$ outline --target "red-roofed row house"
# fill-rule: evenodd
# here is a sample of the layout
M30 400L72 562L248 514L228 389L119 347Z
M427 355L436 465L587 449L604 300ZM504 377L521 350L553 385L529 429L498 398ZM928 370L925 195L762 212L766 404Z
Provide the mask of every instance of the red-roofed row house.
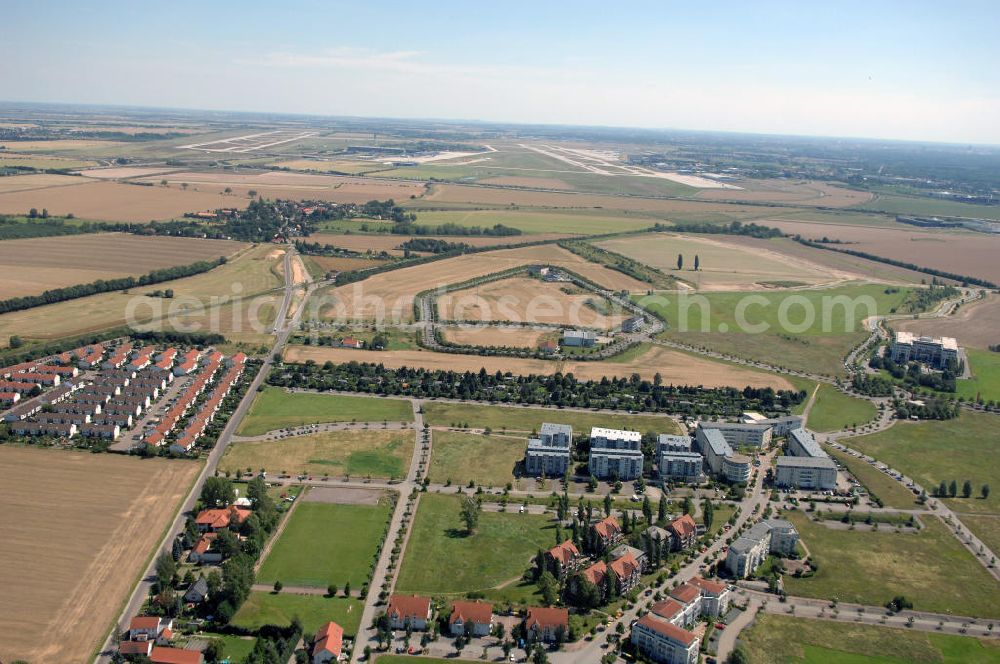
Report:
M731 592L727 584L696 577L671 590L669 598L653 605L648 613L633 626L631 641L644 655L657 662L666 662L670 664L695 664L698 660L701 639L689 630L695 625L700 617L718 618L728 610Z

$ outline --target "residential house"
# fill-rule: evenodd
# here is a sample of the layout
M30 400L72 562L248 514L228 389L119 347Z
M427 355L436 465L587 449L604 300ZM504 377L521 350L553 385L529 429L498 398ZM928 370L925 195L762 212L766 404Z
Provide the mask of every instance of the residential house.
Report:
M204 577L200 577L192 583L186 591L183 596L184 601L190 603L199 604L207 600L209 596L209 590L207 582Z
M726 557L726 567L730 574L737 578L746 578L772 553L780 555L789 555L794 551L799 538L798 533L789 521L777 519L769 519L757 523L744 534L731 543Z
M312 664L327 664L331 662L337 662L340 658L342 650L343 634L343 628L335 622L328 622L319 629L313 639L311 652Z
M562 543L548 550L545 555L549 569L554 571L554 575L558 578L563 578L568 574L578 568L583 559L579 551L572 540L567 540Z
M725 615L728 611L732 593L727 584L721 582L708 580L701 577L694 577L688 582L701 590L701 614L714 619Z
M491 633L493 624L492 604L479 601L457 601L452 602L452 612L449 619L449 625L450 633L454 636L466 635L477 636L486 636Z
M620 543L624 537L621 527L613 516L609 516L591 525L591 530L593 539L592 540L597 550L601 552L609 551Z
M679 551L688 549L694 546L697 538L697 525L690 514L685 514L673 520L666 528L670 535L672 550Z
M700 638L691 632L647 614L636 622L632 630L631 641L636 648L653 661L665 664L696 664L699 658Z
M233 524L238 525L243 523L252 514L251 510L242 509L234 506L225 508L209 509L202 510L196 517L196 524L200 532L205 532L210 531L215 532L228 528Z
M134 641L124 640L119 645L119 653L125 657L148 657L154 646L154 640Z
M212 550L212 545L217 536L217 532L206 532L197 541L189 554L188 559L190 562L200 564L221 562L222 558L222 554L218 551Z
M340 347L347 348L362 349L364 346L364 341L350 337L344 337L340 342Z
M155 640L164 629L172 629L173 625L172 620L168 618L157 616L134 616L130 622L128 632L128 640L136 641Z
M431 602L429 598L415 595L391 595L386 612L391 628L395 630L406 629L408 624L412 630L419 631L426 630L431 616Z
M639 563L641 570L646 570L650 563L646 552L642 550L627 544L621 544L610 552L610 556L613 560L621 558L627 554L632 556L633 559Z
M154 664L204 664L204 656L200 651L156 646L152 650L149 656L150 661Z
M529 641L555 642L561 633L563 641L568 638L569 620L568 610L564 608L553 608L529 607L524 623L524 628Z

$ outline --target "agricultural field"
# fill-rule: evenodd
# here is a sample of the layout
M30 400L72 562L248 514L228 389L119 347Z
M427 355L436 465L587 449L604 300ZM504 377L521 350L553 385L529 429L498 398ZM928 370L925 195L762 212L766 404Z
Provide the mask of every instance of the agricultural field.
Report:
M240 608L231 622L235 626L249 630L256 630L265 625L275 625L286 626L291 624L293 618L298 617L306 634L314 634L325 623L331 621L337 622L344 630L346 636L354 637L358 631L362 616L364 603L359 598L339 596L332 598L321 595L298 595L286 592L279 594L268 592L251 592L249 597Z
M346 233L320 232L310 236L309 241L333 246L357 252L367 252L380 253L384 251L392 255L403 255L401 244L415 237L382 232L364 233ZM502 247L506 245L561 239L569 235L561 233L542 233L527 237L523 235L497 236L420 236L421 239L433 239L466 244L474 247L495 246ZM423 213L417 223L425 223ZM372 225L380 222L368 222ZM332 222L338 224L344 222Z
M535 323L595 328L608 331L619 326L631 312L620 308L616 313L612 302L597 294L570 283L545 282L540 278L517 276L443 294L437 298L438 315L441 321Z
M682 430L673 419L663 415L651 415L593 412L551 408L537 408L459 403L425 402L423 406L425 422L434 427L469 427L477 429L491 428L492 432L521 434L525 437L536 433L544 422L570 424L576 433L588 433L592 427L601 427L625 429L647 432L680 434Z
M1000 263L994 259L1000 252L1000 236L970 231L920 229L914 228L871 228L855 224L835 225L831 224L792 222L777 218L767 218L757 223L778 228L788 233L796 233L807 239L827 238L842 241L843 245L831 245L831 249L848 249L962 275L966 275L1000 283Z
M336 257L304 255L301 259L314 277L323 278L327 273L370 269L382 265L387 261L372 258L354 257Z
M501 327L497 326L476 327L472 326L442 326L441 330L445 340L460 345L487 347L494 346L502 346L524 348L537 348L541 341L550 338L556 341L559 335L558 331L539 330L518 326Z
M824 383L820 383L813 405L809 413L807 425L809 429L820 432L830 432L857 425L862 425L875 417L878 409L869 401L846 395L839 391L834 386Z
M457 496L428 493L421 495L396 585L396 592L458 595L486 590L518 581L538 549L552 546L554 535L554 526L549 517L511 512L482 512L476 533L467 535L459 513L461 502ZM448 574L442 574L442 565L447 565L447 561L462 561L462 565L448 565Z
M516 467L523 460L527 442L527 438L496 434L487 435L450 431L434 431L431 463L428 472L431 483L453 483L465 486L470 480L481 486L503 486L513 481Z
M634 214L609 215L601 210L518 210L503 209L499 210L437 210L417 211L419 224L438 225L450 223L468 227L478 226L483 227L492 226L498 223L521 230L527 236L513 236L523 241L539 239L551 234L584 235L636 231L651 227L657 220Z
M267 198L311 199L343 203L364 203L374 199L381 200L390 199L401 200L424 193L424 184L393 181L381 181L368 178L345 177L274 171L255 173L236 173L209 171L199 172L187 171L142 179L138 181L159 185L164 178L167 182L167 189L174 190L186 184L189 189L220 194L227 188L231 190L233 199L243 199L251 190Z
M329 361L340 363L352 361L378 363L390 368L421 367L432 370L477 371L484 368L491 374L497 371L525 375L549 375L557 372L572 373L580 380L599 380L606 377L629 377L634 373L651 380L659 373L664 384L685 385L699 385L707 387L736 386L772 387L777 390L791 388L791 384L783 376L705 359L698 356L653 345L644 353L627 362L571 360L552 360L457 354L420 350L374 351L327 347L303 346L288 346L284 355L286 362L303 362L313 360L320 364Z
M410 402L403 400L304 392L289 392L279 388L266 387L256 397L247 416L242 422L237 433L241 436L258 436L277 429L326 422L380 422L384 421L403 422L413 422L413 414Z
M763 179L759 180L743 179L736 182L741 189L702 189L694 196L698 199L731 201L793 203L801 205L814 205L826 207L848 207L863 204L871 200L873 196L870 192L848 189L838 185L807 180L795 181L776 179Z
M917 610L992 618L1000 617L1000 608L995 601L997 584L990 575L936 518L923 518L925 526L919 533L898 533L887 528L877 531L834 530L813 522L802 512L785 513L799 531L802 541L820 565L814 576L802 578L784 576L785 591L791 595L829 599L835 597L840 601L880 606L896 595L905 595Z
M390 502L384 496L378 505L352 505L321 502L311 502L308 492L300 505L296 506L282 532L265 559L257 575L256 583L271 584L280 580L285 587L304 586L325 589L333 583L342 591L347 582L356 593L366 583L390 515Z
M0 542L0 588L0 655L5 661L22 660L37 662L88 660L117 617L118 612L201 466L191 461L142 460L128 457L4 445L0 447L0 463L6 475L1 499L5 535ZM75 634L73 639L50 639L54 633Z
M204 260L214 260L222 256L228 257L249 246L241 242L175 237L150 237L117 233L92 234L11 240L0 242L0 270L10 276L0 283L0 299L39 294L46 290L94 282L98 280L140 275L163 268L185 265ZM161 286L148 286L151 291Z
M158 284L147 289L174 289L175 299L166 299L138 293L110 292L0 315L0 345L5 345L10 336L17 335L26 340L39 339L48 340L100 331L124 325L130 318L139 329L154 328L175 329L182 325L189 331L217 329L235 340L245 340L260 343L267 331L267 325L274 317L279 299L265 293L281 285L276 266L282 253L266 245L260 245L240 254L226 264L201 274Z
M999 343L1000 317L1000 296L994 293L988 293L984 299L962 305L956 313L947 317L931 319L907 320L893 320L890 325L898 331L908 331L918 335L945 336L956 338L960 346L986 350L991 345ZM975 371L975 362L971 365Z
M908 289L871 284L855 284L823 289L763 292L754 293L732 292L642 296L632 298L646 308L656 312L668 322L668 329L662 334L663 338L794 369L836 375L843 373L843 359L851 349L868 336L861 321L870 314L891 312L905 300Z
M942 480L949 484L954 479L960 487L966 478L972 482L973 497L944 500L956 512L1000 514L1000 498L995 489L985 501L979 497L980 487L987 483L995 483L1000 474L1000 440L997 436L995 415L963 411L959 418L944 421L898 422L889 429L878 433L847 439L844 443L889 465L912 478L928 490L937 487Z
M88 169L80 171L81 176L104 180L122 180L161 174L176 172L181 169L166 167L118 166Z
M641 283L625 275L593 263L550 244L470 254L390 271L371 276L366 280L320 291L323 301L328 303L323 312L325 317L349 321L375 319L405 323L413 318L413 298L418 292L460 282L523 265L546 264L569 269L609 289L629 289Z
M621 254L672 275L703 291L752 290L784 286L801 286L822 284L854 276L830 270L807 261L788 257L759 246L750 247L734 236L698 236L666 233L655 233L616 238L596 243L599 247ZM677 255L683 255L683 270L677 270ZM699 258L699 270L694 270L695 256Z
M43 169L58 169L62 170L69 169L85 168L96 165L95 161L49 156L13 153L0 149L0 169L5 167Z
M265 468L270 472L324 476L368 476L386 478L399 478L405 476L412 456L414 441L413 430L392 431L380 430L373 424L371 430L333 431L306 434L273 440L237 440L228 446L220 463L220 469L231 472L248 468L256 469ZM329 419L339 417L330 413Z
M954 216L1000 220L1000 209L994 206L979 205L953 201L934 199L923 196L909 196L894 194L884 194L880 193L874 199L858 207L858 209L878 211L893 214L937 216Z
M23 214L31 208L47 209L51 215L62 216L72 214L83 220L122 222L141 222L179 218L185 213L227 207L245 207L250 198L224 194L220 191L206 191L193 188L145 186L67 176L32 175L9 179L23 181L15 183L20 189L13 191L0 190L0 214ZM72 182L62 181L56 184L46 184L52 177L64 177Z
M762 613L758 615L752 627L739 635L753 664L784 664L792 662L804 664L963 664L967 662L994 663L1000 662L1000 648L994 640L943 634L909 631L895 628L800 618Z

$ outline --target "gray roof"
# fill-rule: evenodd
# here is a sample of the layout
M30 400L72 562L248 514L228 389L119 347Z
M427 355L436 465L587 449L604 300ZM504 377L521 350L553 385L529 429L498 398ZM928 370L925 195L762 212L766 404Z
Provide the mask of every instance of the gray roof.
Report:
M544 453L553 455L557 454L569 456L570 452L570 446L558 444L547 444L540 439L536 438L528 439L528 444L527 449L529 453Z
M773 529L784 530L795 530L794 525L790 521L782 519L768 519L763 522Z
M714 429L719 430L736 430L759 431L764 431L771 428L771 424L761 423L720 422L701 422L698 427L708 430Z
M541 425L539 434L554 436L562 434L571 439L573 434L573 430L571 425L545 422Z
M755 539L745 536L741 536L732 542L729 548L730 552L745 553L760 543L761 539Z
M712 449L715 455L722 457L732 454L732 449L729 444L725 439L720 430L715 428L706 428L699 425L699 434Z
M703 458L701 454L694 452L665 451L660 453L660 458L663 459L669 458L670 459L674 459L696 461L703 461Z
M644 551L626 544L622 544L611 551L609 556L613 559L617 559L629 553L637 560L646 555Z
M590 330L566 330L563 334L563 338L596 339L596 333Z
M821 457L808 457L782 456L777 459L776 464L778 468L785 467L827 468L836 470L836 464L829 458L825 456Z
M659 446L687 447L689 450L693 441L692 437L683 435L659 434L657 441Z
M806 456L817 457L825 457L828 455L822 449L811 432L803 428L798 428L790 431L788 435L790 440L794 440L805 452Z
M659 539L665 541L670 539L670 533L664 529L657 526L651 526L643 531L646 536L652 539Z

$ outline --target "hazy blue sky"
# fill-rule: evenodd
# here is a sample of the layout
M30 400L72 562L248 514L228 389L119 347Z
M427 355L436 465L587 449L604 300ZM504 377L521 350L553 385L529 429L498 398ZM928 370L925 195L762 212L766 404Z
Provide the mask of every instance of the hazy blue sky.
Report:
M518 122L585 124L1000 143L1000 6L995 2L708 2L635 2L446 2L91 2L10 2L4 7L0 99L369 116L473 119Z

